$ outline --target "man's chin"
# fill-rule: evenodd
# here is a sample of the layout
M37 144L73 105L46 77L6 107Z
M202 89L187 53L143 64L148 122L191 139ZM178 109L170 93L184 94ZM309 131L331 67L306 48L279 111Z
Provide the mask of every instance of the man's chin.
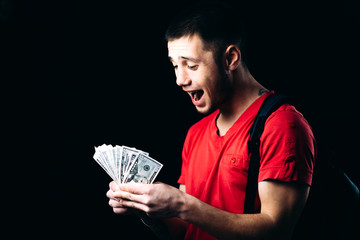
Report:
M213 112L218 108L214 106L207 107L209 106L201 107L197 107L196 105L196 108L197 112L201 114L206 116L207 115L211 114Z

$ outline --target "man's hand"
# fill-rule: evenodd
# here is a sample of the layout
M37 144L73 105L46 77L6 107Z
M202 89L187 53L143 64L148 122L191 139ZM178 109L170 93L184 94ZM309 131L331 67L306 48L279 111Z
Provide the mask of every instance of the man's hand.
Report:
M109 204L113 209L114 213L119 214L126 215L134 213L136 213L137 210L130 208L127 207L122 204L122 200L113 195L115 194L114 193L120 190L116 182L112 181L109 185L109 189L106 194L106 195L109 199Z
M130 183L117 186L115 182L111 182L110 185L110 189L107 194L110 199L109 203L114 209L114 213L124 214L130 211L130 209L135 210L140 210L144 212L149 216L153 217L164 218L179 217L183 208L185 200L185 194L180 190L171 186L161 183L150 184Z
M168 218L173 216L177 216L182 205L183 205L184 193L180 190L162 183L150 184L138 184L132 183L117 185L115 181L109 184L110 188L106 195L110 199L109 204L117 214L125 214L134 213L139 216L142 220L156 235L160 239L184 239L187 224L179 219L177 218ZM155 219L152 217L165 218L167 219ZM179 187L184 190L184 186Z

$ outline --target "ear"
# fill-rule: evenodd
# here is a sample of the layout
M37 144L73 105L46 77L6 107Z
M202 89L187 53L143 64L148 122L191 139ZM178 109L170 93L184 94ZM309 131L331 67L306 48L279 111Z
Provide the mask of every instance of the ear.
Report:
M241 53L238 47L234 45L229 45L231 46L228 46L225 52L225 55L226 65L229 71L233 71L240 65L241 61Z

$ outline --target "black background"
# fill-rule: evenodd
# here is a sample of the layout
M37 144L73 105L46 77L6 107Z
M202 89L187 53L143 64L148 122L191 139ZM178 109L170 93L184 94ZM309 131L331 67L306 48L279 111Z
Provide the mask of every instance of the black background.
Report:
M21 1L1 0L0 5L0 60L2 139L1 196L5 222L2 226L15 239L21 235L42 239L107 237L125 239L135 236L155 239L136 217L116 216L107 204L106 193L110 179L92 158L94 147L106 143L132 146L149 152L151 156L163 163L164 167L156 180L175 186L180 172L182 144L188 128L202 117L197 114L188 97L176 86L173 71L167 58L167 48L163 36L168 23L174 14L194 1L161 2L139 1ZM360 19L355 1L317 1L290 3L286 1L226 1L232 2L246 22L248 32L247 53L249 57L248 65L255 78L266 87L280 93L292 96L298 103L298 108L310 122L321 148L330 148L337 154L337 163L359 185L358 150L359 120L358 107L359 31Z

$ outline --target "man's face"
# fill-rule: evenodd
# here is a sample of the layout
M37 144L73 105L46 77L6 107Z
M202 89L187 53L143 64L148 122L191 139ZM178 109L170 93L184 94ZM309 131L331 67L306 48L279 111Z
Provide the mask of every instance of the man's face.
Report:
M204 50L202 39L197 35L190 37L184 37L168 42L168 52L169 58L174 67L176 76L176 82L184 91L188 93L192 101L196 108L200 113L207 114L219 107L224 101L229 91L229 81L223 69L219 69L219 66L216 64L213 52Z

